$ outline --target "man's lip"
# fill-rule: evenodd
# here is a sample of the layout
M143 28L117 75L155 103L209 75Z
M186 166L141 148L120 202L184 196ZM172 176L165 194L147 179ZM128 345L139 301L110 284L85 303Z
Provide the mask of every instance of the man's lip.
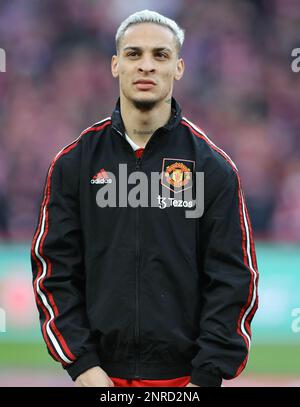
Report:
M151 89L156 85L152 82L139 82L135 83L136 88L142 91L146 91Z
M155 85L155 82L151 80L139 80L133 83L136 84L150 84Z

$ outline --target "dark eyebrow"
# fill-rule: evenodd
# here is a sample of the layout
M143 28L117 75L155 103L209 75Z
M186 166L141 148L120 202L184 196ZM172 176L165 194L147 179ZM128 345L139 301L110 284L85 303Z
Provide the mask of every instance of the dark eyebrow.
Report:
M167 51L171 53L172 53L172 50L170 48L166 47L159 47L157 48L153 48L152 51ZM128 50L128 49L136 51L141 51L144 49L140 47L130 46L129 46L124 48L124 51Z

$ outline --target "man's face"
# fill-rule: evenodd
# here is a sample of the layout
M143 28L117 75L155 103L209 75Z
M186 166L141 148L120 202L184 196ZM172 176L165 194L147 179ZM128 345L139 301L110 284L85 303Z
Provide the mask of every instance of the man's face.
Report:
M175 38L171 30L156 24L150 23L142 23L128 27L120 44L119 55L112 56L112 73L115 78L119 77L120 92L130 101L137 105L145 103L150 105L154 105L172 95L173 87L173 81L178 80L182 77L184 69L184 63L182 58L178 59ZM153 83L137 83L137 81L150 81Z

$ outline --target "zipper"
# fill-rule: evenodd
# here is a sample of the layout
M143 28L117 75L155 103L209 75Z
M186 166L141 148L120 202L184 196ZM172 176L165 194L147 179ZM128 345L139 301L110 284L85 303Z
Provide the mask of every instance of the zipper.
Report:
M136 357L134 378L140 378L140 325L139 320L140 322L139 303L139 279L140 257L140 206L137 206L136 209L136 265L136 316L135 337ZM146 150L149 149L149 145L152 140L154 135L157 132L154 132L148 141L141 156L137 158L135 167L135 171L140 170L141 166L141 162Z
M140 365L139 366L140 359L140 325L139 320L140 316L139 303L139 279L140 257L140 208L138 205L136 208L136 277L136 315L135 336L136 358L134 378L140 378L140 369L139 371ZM135 169L136 171L140 169L141 161L141 157L137 157Z
M140 208L138 205L136 208L136 274L135 272L136 290L135 292L136 296L136 320L134 338L134 342L136 351L135 366L134 378L140 378L140 316L139 293L139 280L140 258ZM149 149L149 146L158 130L158 128L152 135L148 141L144 149L143 153L141 157L136 158L135 152L131 149L136 161L135 162L135 171L140 170L141 166L141 162L146 150ZM124 140L128 144L123 134L116 127L112 126L117 132Z

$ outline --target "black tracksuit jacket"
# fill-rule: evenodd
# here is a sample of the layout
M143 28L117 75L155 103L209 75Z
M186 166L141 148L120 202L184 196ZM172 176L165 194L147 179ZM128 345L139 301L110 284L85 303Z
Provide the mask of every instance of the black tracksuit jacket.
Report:
M245 367L249 353L251 337L251 322L258 305L258 273L251 225L238 170L230 157L210 140L203 131L182 115L180 105L172 97L172 114L167 124L154 132L146 146L141 158L137 159L132 148L125 137L125 130L120 111L120 98L116 104L112 116L89 127L73 142L61 150L52 161L45 182L39 215L31 249L31 259L34 292L43 336L51 356L62 364L73 380L92 366L101 366L110 377L128 378L165 379L191 375L191 382L201 386L219 386L223 379L235 378ZM115 186L120 181L119 164L127 164L127 176L136 171L143 171L150 180L150 172L162 173L159 188L162 195L167 190L176 199L179 190L191 185L195 195L195 172L204 172L204 210L202 216L195 218L185 216L187 208L179 203L162 208L157 206L112 206L100 207L97 192L107 186L108 173L115 174ZM187 167L193 175L186 181ZM137 185L127 183L128 192Z

